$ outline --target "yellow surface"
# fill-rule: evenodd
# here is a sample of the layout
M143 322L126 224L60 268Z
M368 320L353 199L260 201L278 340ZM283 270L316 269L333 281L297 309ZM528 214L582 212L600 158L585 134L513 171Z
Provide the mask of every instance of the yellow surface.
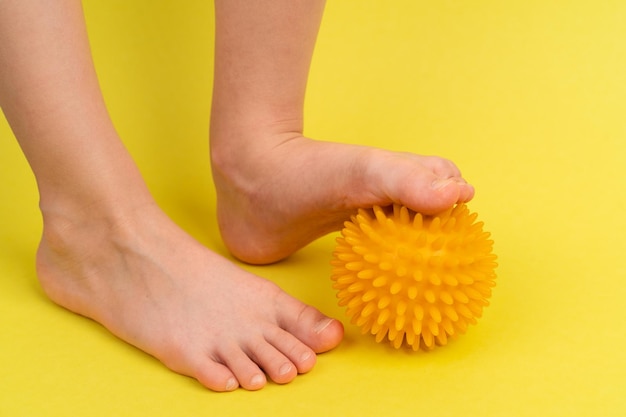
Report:
M37 284L33 262L40 226L34 181L5 121L0 121L0 416L187 416L191 415L388 416L626 416L626 265L624 261L626 222L626 3L615 1L329 1L313 64L306 110L307 133L314 137L445 156L457 162L478 192L471 206L492 233L499 264L497 286L483 317L462 338L430 353L407 353L376 343L348 324L345 342L333 352L321 356L314 371L286 386L271 385L259 392L211 393L190 379L172 373L150 357L116 339L96 324L60 309L45 299ZM203 0L183 2L87 0L85 4L98 71L113 118L161 205L175 220L209 247L225 252L216 231L206 140L211 88L213 15L211 3ZM336 235L322 238L284 263L249 269L282 285L290 293L347 322L331 287L329 263Z

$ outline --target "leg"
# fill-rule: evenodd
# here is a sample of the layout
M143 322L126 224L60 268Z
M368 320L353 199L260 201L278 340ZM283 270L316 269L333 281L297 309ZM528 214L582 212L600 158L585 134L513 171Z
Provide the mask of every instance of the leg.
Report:
M458 169L449 160L311 140L303 137L303 103L308 72L325 0L276 0L272 1L216 0L216 65L211 127L211 154L218 199L218 219L224 240L234 256L251 263L269 263L282 259L316 238L341 227L342 223L356 208L398 202L424 213L435 213L472 198L474 191L462 178Z
M91 58L79 0L5 0L0 3L0 104L33 170L38 184L44 229L37 255L38 276L45 292L58 304L100 322L119 337L153 355L173 370L196 378L207 387L221 391L237 388L260 389L265 383L265 373L276 382L287 383L299 373L309 371L315 363L315 353L333 348L342 337L342 325L292 298L269 282L246 272L200 245L170 221L155 204L131 158L124 148L110 120L100 92Z

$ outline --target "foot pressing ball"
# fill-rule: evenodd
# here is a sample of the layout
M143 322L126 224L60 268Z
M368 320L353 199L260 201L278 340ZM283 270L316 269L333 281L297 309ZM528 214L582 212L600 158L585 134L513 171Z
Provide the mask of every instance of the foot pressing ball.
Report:
M332 266L333 288L337 290L340 306L345 306L352 323L362 328L363 334L371 332L379 343L386 339L397 349L406 344L414 350L422 348L431 349L438 345L445 345L449 339L465 332L480 317L495 284L496 255L492 253L493 242L488 232L483 232L483 222L476 222L477 214L471 213L465 204L459 204L437 216L424 216L399 205L368 210L361 209L346 224L333 255Z

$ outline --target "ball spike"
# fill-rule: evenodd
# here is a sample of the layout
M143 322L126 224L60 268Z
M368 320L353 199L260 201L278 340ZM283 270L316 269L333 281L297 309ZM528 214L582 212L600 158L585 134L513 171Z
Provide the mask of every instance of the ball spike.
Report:
M417 212L414 216L413 223L413 227L415 230L419 230L422 229L423 225L423 218L422 214L418 213Z
M394 212L397 207L400 207L398 215L395 216L399 218L399 219L402 224L405 225L409 224L411 220L410 217L409 210L404 206L402 206L394 205Z

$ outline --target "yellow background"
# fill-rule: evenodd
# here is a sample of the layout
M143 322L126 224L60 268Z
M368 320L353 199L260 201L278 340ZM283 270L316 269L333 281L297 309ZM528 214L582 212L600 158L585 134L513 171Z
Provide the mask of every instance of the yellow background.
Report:
M378 345L346 322L346 339L337 350L320 356L315 370L285 386L270 385L260 392L211 393L191 379L170 372L157 361L112 336L95 323L72 314L48 302L37 285L34 269L34 253L41 227L34 180L4 119L0 120L0 416L188 416L192 415L389 416L626 416L626 261L626 187L626 1L412 1L336 0L328 3L313 63L306 105L307 134L313 137L444 156L456 161L478 192L470 207L493 235L500 264L491 306L465 336L434 352L411 354ZM207 135L211 88L213 24L211 1L87 1L85 6L96 64L112 117L160 204L177 222L206 245L225 254L215 227L213 190L209 171ZM280 284L288 292L345 321L331 288L329 264L336 234L319 240L281 264L249 269Z

